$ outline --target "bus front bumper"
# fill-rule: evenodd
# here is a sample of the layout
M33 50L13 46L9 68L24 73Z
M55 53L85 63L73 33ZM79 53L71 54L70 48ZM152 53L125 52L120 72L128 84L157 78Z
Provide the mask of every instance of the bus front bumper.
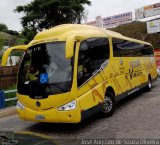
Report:
M16 109L19 116L22 120L25 120L37 122L44 122L61 123L77 123L81 121L81 113L79 105L75 108L77 109L66 111L58 111L57 109L51 108L53 109L43 110L35 110L28 108L24 107L26 108L18 108Z

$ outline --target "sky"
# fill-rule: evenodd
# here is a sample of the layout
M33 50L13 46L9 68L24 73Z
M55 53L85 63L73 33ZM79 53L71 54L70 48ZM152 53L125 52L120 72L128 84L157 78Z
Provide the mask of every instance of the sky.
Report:
M103 18L120 14L127 12L134 12L135 9L139 8L152 4L156 3L160 3L160 0L90 0L92 4L91 6L86 6L86 10L88 14L87 22L95 20L95 17L100 15ZM24 15L21 13L15 13L14 10L18 5L24 5L29 3L33 0L1 0L0 9L0 23L4 23L5 24L9 27L7 28L11 30L21 31L22 29L22 27L20 23L20 18ZM134 14L133 15L134 17Z

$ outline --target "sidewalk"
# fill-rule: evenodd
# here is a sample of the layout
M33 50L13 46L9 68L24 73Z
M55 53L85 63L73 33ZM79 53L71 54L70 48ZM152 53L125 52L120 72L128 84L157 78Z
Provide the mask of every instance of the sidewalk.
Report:
M0 118L13 115L16 114L16 109L14 105L13 107L3 108L5 109L0 109Z

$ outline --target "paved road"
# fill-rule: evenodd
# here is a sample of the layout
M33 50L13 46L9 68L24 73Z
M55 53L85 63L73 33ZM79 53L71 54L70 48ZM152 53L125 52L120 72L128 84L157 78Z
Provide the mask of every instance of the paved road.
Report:
M107 139L111 138L116 139L140 139L138 138L153 139L160 138L160 78L153 84L153 88L151 92L142 91L131 96L118 103L117 109L115 113L112 117L106 118L101 118L100 116L96 115L81 123L77 124L53 124L41 123L25 122L18 119L17 115L12 116L3 118L0 119L0 130L21 131L27 131L44 134L49 136L55 139L65 139L60 141L67 145L67 139L83 139L81 138L90 139ZM85 142L80 143L85 145Z

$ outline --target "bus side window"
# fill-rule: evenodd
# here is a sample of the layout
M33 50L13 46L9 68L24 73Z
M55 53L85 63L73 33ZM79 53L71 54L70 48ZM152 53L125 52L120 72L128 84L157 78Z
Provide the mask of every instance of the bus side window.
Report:
M144 46L141 50L143 56L147 57L154 56L153 49L150 45L144 45Z
M78 86L80 86L97 72L100 68L102 63L109 59L109 42L107 38L90 38L92 39L87 39L87 40L82 42L80 46L79 54L78 65Z
M109 60L109 42L107 38L97 38L93 39L90 39L86 42L88 42L88 47L89 45L91 59L90 64L92 76L97 70L99 70L103 62L104 63L108 58Z
M88 73L86 67L85 69L86 65L90 59L89 53L89 49L86 43L86 41L83 41L80 46L79 54L78 59L78 72L77 70L78 74L78 86L79 86L84 83L87 79L87 75Z
M144 45L145 44L141 44L139 43L126 40L119 39L115 38L113 38L113 53L114 57L133 57L142 56L142 52L141 49L143 49Z

